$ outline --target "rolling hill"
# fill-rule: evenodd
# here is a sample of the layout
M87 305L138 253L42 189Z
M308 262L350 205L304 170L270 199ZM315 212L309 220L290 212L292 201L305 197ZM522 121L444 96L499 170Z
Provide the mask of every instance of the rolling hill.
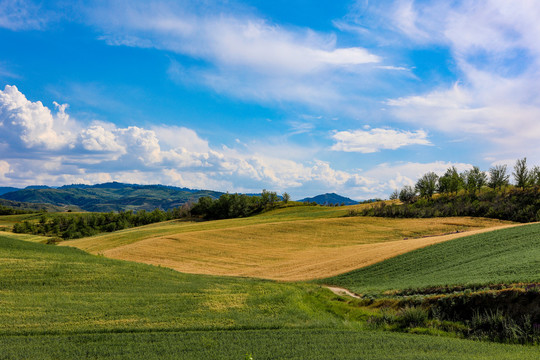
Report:
M279 209L260 214L252 217L204 222L176 221L161 223L76 240L64 241L61 245L73 246L92 253L118 259L135 261L172 268L182 272L237 276L247 276L281 280L302 280L327 277L356 269L414 249L467 234L465 231L488 229L499 226L506 226L512 223L489 219L472 218L396 219L357 217L344 217L349 209L372 206L365 204L352 207L297 206Z
M0 187L0 195L2 195L9 192L20 190L19 188L9 187Z
M412 251L376 264L320 281L322 283L345 287L357 293L380 293L384 291L459 285L482 285L502 283L540 282L540 222L461 238Z

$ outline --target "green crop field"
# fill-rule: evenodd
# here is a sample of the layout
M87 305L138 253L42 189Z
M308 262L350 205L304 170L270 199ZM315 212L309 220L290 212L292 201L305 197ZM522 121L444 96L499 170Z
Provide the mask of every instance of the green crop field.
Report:
M441 337L401 334L378 331L364 331L337 329L270 329L266 330L158 332L138 332L36 336L20 336L0 337L0 359L138 359L184 359L241 360L248 359L247 353L255 360L281 359L286 360L326 360L330 359L349 360L376 360L391 359L414 360L430 359L447 360L463 359L472 360L501 360L505 359L536 360L538 356L538 349L533 347L498 344Z
M296 283L283 283L253 279L182 274L168 269L109 259L88 254L76 249L32 243L0 236L0 359L60 359L64 358L123 359L139 358L158 359L244 359L248 352L255 359L382 359L393 358L416 359L455 359L467 354L467 359L535 359L538 353L538 348L426 336L417 336L368 330L336 308L346 306L328 291L315 285ZM364 310L351 308L361 318Z
M435 286L456 285L490 284L540 281L540 223L532 224L465 237L419 249L367 267L320 281L324 283L345 287L357 293L377 293L393 289L411 289Z

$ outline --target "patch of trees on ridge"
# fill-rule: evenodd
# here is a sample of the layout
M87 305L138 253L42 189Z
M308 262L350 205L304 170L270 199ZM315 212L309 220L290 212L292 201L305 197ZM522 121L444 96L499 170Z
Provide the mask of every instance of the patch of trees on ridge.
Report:
M206 219L212 220L232 218L247 217L263 211L275 208L281 200L276 192L270 192L263 190L261 196L251 196L243 194L224 194L215 200L209 197L201 197L198 201L191 209L191 216L200 216ZM284 204L290 200L290 196L285 192L282 197Z
M349 215L413 218L460 216L486 217L521 222L540 221L540 167L536 166L531 169L527 169L526 158L517 160L512 174L515 181L514 187L510 183L506 165L498 165L489 169L488 175L476 166L460 174L454 166L447 169L446 173L440 177L433 172L429 172L420 178L414 186L407 186L393 192L390 199L395 200L399 199L403 204L388 204L382 203L378 206L357 212L352 210Z
M222 219L251 216L256 213L275 208L280 202L280 198L276 193L263 190L261 196L252 196L241 194L224 194L215 200L209 197L202 197L193 205L188 203L180 207L165 211L158 209L148 212L142 209L136 212L126 211L103 213L58 213L52 214L42 213L38 222L24 221L13 226L13 232L47 236L52 237L51 243L90 236L105 232L111 232L164 221L186 218ZM291 197L285 192L282 196L282 202L286 204Z
M16 223L13 227L13 232L47 236L60 238L66 240L95 235L104 232L111 232L128 228L185 217L189 211L188 207L183 207L165 211L157 209L151 212L141 210L137 212L129 211L114 213L85 213L77 214L69 213L41 214L38 223L26 221L20 223Z

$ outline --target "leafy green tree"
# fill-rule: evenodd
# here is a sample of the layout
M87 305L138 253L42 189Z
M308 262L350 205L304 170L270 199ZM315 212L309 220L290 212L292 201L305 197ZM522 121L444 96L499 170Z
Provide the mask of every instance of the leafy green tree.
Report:
M489 179L488 186L493 189L500 189L505 186L509 185L509 176L507 173L507 165L497 165L489 169Z
M540 186L540 166L535 166L531 171L531 183L532 183L537 186Z
M416 196L416 191L412 186L408 185L405 185L401 190L399 194L399 200L405 203L409 203L413 201Z
M389 198L391 200L395 200L399 199L399 193L397 189L393 191Z
M463 181L454 165L446 170L445 174L439 178L438 183L438 192L443 193L455 193L457 194L459 190L463 187Z
M526 156L522 159L518 159L515 164L514 169L513 175L516 183L516 186L521 188L524 189L524 188L529 186L531 177L527 168L526 160Z
M425 197L428 198L432 197L435 192L437 188L437 184L438 176L433 172L428 172L419 179L416 184L415 187L421 197Z
M470 194L474 194L478 190L485 186L487 182L487 175L483 172L476 166L474 166L473 169L463 172L462 177L464 182L464 186Z
M282 194L283 202L285 204L287 204L290 200L290 195L286 192Z

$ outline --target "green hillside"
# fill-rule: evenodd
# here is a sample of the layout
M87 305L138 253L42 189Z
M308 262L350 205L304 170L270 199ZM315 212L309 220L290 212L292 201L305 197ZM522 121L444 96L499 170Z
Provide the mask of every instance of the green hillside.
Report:
M71 210L75 211L79 209L77 206L62 206L54 205L49 203L29 202L16 201L4 199L0 198L0 207L6 207L11 208L16 210L33 211L40 211L45 210L49 212L58 212L62 211Z
M135 210L145 210L149 211L159 208L165 210L180 206L190 201L195 202L202 196L219 197L222 193L204 190L195 191L164 186L154 185L135 185L116 183L110 183L84 187L72 187L68 186L56 189L52 188L40 189L25 189L1 195L3 199L20 202L31 203L44 203L56 206L75 206L86 211L101 212Z
M314 285L283 283L242 278L189 275L162 268L113 260L91 255L75 249L31 243L0 236L0 359L77 359L82 358L105 359L244 359L248 352L255 359L385 359L389 358L416 359L507 359L511 358L536 359L537 348L476 342L464 340L363 330L361 324L355 325L347 321L339 309L345 305L327 291ZM349 312L361 317L361 311L350 307Z
M533 224L461 238L419 249L364 268L320 281L324 283L345 287L357 293L377 293L393 289L411 289L437 286L458 285L490 284L540 281L540 223Z

